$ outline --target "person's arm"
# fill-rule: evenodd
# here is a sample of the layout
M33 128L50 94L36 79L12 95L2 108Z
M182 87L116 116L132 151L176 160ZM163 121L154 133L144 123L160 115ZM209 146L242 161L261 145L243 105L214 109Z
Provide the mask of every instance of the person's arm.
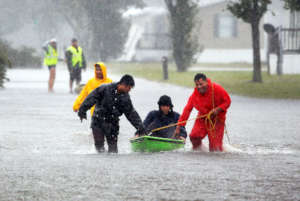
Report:
M86 60L84 54L82 52L82 65L83 65L82 67L85 71L86 67Z
M216 93L215 97L221 100L221 103L214 108L212 112L213 112L213 116L215 116L219 114L221 112L226 112L229 107L231 103L231 100L229 95L224 88L218 85L216 86L215 87L215 93Z
M45 41L47 42L43 43L42 48L46 53L47 55L48 51L49 47L48 49L49 41Z
M180 126L180 132L179 136L185 139L187 138L187 133L185 127L186 126Z
M84 87L75 101L73 105L73 111L76 112L78 111L80 106L85 99L88 95L88 89L90 81L84 86Z
M184 140L184 142L187 137L187 133L185 127L186 126L180 126L179 129L179 134L176 136L179 136L179 139L183 140ZM173 112L175 113L175 119L174 117L175 122L178 122L180 116L177 112Z
M188 119L193 108L193 96L192 94L189 98L188 102L183 111L183 112L180 117L178 121L179 124L176 126L175 133L174 132L175 137L178 137L180 134L181 129L182 131L181 127L185 127L186 123L187 122L181 123L179 123L187 120L188 120Z
M188 102L185 107L182 114L181 115L178 121L179 122L185 121L188 120L188 119L193 108L193 96L192 94L189 98ZM187 123L182 123L179 125L185 126L186 124Z
M98 102L100 102L104 97L105 87L107 86L100 86L91 92L85 99L81 105L78 112L78 116L79 116L81 120L84 119L86 119L86 111L88 110L94 105Z
M136 134L138 135L142 135L145 134L145 129L143 125L142 121L139 115L134 108L130 99L130 97L129 96L124 107L124 113L126 117L129 121L137 130Z
M155 111L151 111L151 113L150 111L143 122L143 126L144 124L145 129L151 130L153 128L148 128L152 126L151 125L154 119L155 113Z
M43 51L44 49L46 56L48 53L49 48L47 47L43 47Z
M221 104L216 107L223 109L221 110L226 111L227 111L227 110L229 107L231 103L231 99L229 95L226 91L226 90L222 88L221 90L222 102Z
M72 65L72 55L71 51L67 50L65 53L66 61L69 72L71 71Z

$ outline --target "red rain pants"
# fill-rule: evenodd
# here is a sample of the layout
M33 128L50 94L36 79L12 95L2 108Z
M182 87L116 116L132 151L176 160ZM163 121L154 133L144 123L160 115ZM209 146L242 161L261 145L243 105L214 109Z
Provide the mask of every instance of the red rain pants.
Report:
M210 125L206 125L205 121L203 119L199 119L197 120L196 120L193 128L190 134L190 139L193 146L193 150L195 150L200 147L202 143L202 139L208 135L209 145L209 150L212 151L223 151L223 143L224 129L225 123L220 121L217 121L213 130Z

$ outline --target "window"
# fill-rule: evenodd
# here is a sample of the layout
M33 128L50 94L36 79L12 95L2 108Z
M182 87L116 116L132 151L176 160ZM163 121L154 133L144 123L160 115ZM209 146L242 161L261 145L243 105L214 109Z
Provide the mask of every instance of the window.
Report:
M168 33L169 32L169 28L168 21L166 17L167 16L157 16L148 21L149 22L145 24L145 29L141 39L139 40L138 44L138 48L145 49L154 49L167 50L171 49L171 39Z
M219 14L215 15L214 26L214 34L216 38L232 38L237 37L237 20L235 17L228 13L221 13L223 14Z

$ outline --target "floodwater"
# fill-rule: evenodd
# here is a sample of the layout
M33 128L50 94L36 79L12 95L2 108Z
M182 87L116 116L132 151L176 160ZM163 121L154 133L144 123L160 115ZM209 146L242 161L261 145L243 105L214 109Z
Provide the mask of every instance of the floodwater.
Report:
M11 81L6 84L6 88L0 92L0 200L52 200L102 200L106 201L117 200L189 201L208 200L300 200L300 121L300 101L288 100L255 99L236 96L232 96L232 105L228 114L227 127L230 138L224 137L226 153L192 152L189 140L184 150L161 153L133 153L130 149L129 138L133 137L134 129L123 117L121 121L121 128L119 138L119 154L97 154L94 149L88 121L81 123L71 108L76 95L68 93L68 74L66 70L58 68L55 86L55 93L47 93L48 70L9 70L8 75ZM136 79L136 86L131 93L132 101L143 119L149 110L156 109L159 96L166 94L172 97L175 107L175 111L181 112L192 89L178 87ZM90 70L83 73L85 81L94 74ZM186 125L189 133L193 123ZM115 75L111 78L117 81L120 77Z

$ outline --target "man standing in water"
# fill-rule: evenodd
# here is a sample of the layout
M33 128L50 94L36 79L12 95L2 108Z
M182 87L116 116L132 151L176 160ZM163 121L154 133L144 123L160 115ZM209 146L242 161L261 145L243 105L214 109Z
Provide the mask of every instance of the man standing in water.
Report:
M203 73L199 73L194 76L195 87L194 91L190 97L186 106L185 107L183 112L178 121L179 122L185 121L188 119L191 112L194 107L198 110L198 117L203 117L197 119L191 132L189 137L193 146L193 150L199 149L202 143L202 139L207 135L209 140L209 151L223 151L223 140L226 115L227 110L231 104L231 100L229 95L224 88L217 84L212 82ZM175 136L179 134L181 126L185 126L185 123L181 123L176 127Z
M137 130L138 135L143 135L145 132L145 130L140 117L134 108L131 101L130 97L128 93L135 85L133 77L129 75L124 75L119 82L100 86L93 91L88 96L81 105L79 109L78 115L81 120L86 118L86 111L95 105L95 109L94 113L92 117L92 121L91 126L94 138L95 147L98 152L104 152L104 142L106 137L108 147L108 152L113 152L117 153L118 149L117 145L119 130L119 118L123 113L130 122Z
M65 54L67 64L70 75L70 80L69 84L70 88L70 93L73 93L72 89L74 80L76 81L76 83L77 87L80 83L81 79L81 74L82 68L85 69L86 69L86 61L81 47L77 45L79 44L78 43L77 39L74 38L71 40L72 44L67 50Z
M56 67L58 59L57 48L57 44L56 39L51 39L43 48L45 51L45 55L44 62L46 66L47 64L49 71L48 89L48 92L53 92L53 88L56 74Z

